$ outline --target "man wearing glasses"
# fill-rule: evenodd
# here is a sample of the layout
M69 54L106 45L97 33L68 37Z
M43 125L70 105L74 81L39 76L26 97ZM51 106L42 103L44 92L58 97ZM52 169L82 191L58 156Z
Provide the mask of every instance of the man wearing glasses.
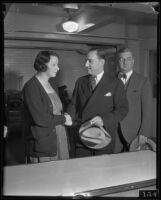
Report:
M125 89L129 105L129 111L125 118L119 123L118 130L117 138L115 148L116 153L123 151L121 152L129 151L129 147L131 142L138 136L142 135L148 137L151 135L152 110L153 105L152 90L150 83L150 82L147 77L145 77L134 70L134 58L132 52L127 48L122 48L124 49L120 49L117 53L117 60L119 71L118 76L119 80L120 78L124 84ZM138 139L139 141L139 136Z

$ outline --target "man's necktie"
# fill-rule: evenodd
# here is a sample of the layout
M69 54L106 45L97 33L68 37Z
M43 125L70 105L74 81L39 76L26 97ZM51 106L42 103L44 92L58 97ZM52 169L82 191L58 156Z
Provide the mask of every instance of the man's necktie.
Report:
M93 91L96 86L96 77L94 76L90 76L90 82L92 89Z
M119 78L122 78L126 80L127 76L126 74L122 73L120 75L119 73Z
M123 73L120 73L118 76L119 79L122 80L123 83L126 84L126 81L127 75Z

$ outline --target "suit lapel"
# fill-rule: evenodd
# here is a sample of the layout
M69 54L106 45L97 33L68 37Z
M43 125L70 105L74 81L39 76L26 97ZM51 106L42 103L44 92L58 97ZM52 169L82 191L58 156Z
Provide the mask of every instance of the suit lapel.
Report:
M104 73L103 77L102 78L91 95L88 101L84 107L83 112L88 112L88 110L90 110L95 106L96 106L101 99L99 98L103 95L101 94L105 94L109 89L110 82L110 78L109 78L108 74Z
M133 72L130 78L127 83L126 85L125 83L125 89L128 93L128 91L133 91L137 90L138 87L136 86L138 85L137 80L137 75L133 70Z
M87 75L87 78L83 80L83 83L81 87L81 91L82 91L86 98L86 99L90 99L89 98L92 94L92 89L90 85L89 75L88 77Z
M106 75L105 72L102 78L95 88L93 92L93 95L91 96L91 100L96 98L101 94L102 94L105 89L108 89L104 86L109 85L107 84L109 79L107 75L106 77L107 73Z

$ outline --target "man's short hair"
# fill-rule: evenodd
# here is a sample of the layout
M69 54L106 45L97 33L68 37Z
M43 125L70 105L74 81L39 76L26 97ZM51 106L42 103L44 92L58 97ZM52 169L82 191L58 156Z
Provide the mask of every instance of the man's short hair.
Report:
M92 51L96 51L98 56L100 59L104 59L106 62L106 53L103 49L97 48L92 48L88 51L90 52Z
M126 47L119 49L117 52L117 59L121 53L130 52L133 58L133 54L132 51L127 47Z

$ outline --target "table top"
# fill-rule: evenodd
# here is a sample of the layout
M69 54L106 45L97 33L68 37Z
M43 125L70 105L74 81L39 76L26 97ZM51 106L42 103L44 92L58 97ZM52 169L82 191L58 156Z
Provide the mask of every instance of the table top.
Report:
M3 192L4 195L13 195L20 196L18 195L33 196L73 196L84 191L97 190L103 188L108 188L120 186L138 182L144 182L156 179L156 152L147 150L145 151L131 152L125 153L106 155L88 157L66 160L54 161L36 164L31 164L12 166L8 166L4 167L4 171Z

